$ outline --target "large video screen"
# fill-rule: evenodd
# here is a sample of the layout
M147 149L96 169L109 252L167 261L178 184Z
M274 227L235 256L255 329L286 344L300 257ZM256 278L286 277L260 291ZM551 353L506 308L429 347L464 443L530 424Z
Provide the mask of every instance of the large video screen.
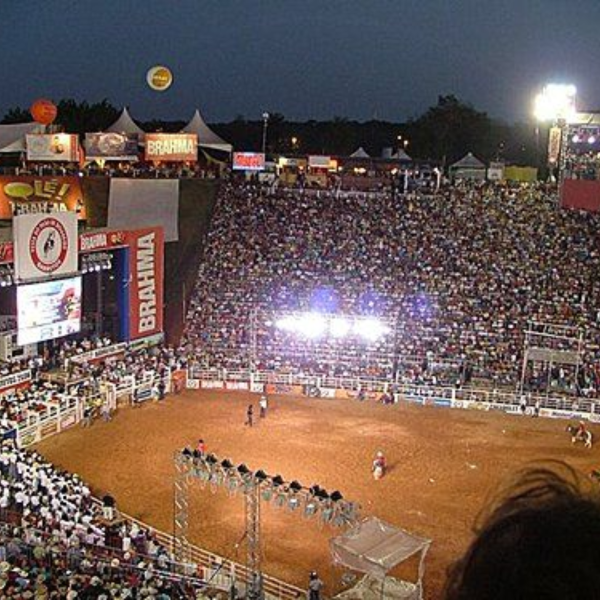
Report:
M17 291L17 323L18 327L17 342L19 346L57 338L72 334L80 331L81 323L81 296L82 280L80 276L71 278L18 286Z

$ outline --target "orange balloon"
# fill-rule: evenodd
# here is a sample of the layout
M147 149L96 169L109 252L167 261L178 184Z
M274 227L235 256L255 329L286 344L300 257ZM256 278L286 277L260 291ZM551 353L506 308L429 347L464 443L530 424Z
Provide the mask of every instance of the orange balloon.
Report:
M45 125L51 124L55 119L57 115L57 108L55 104L49 100L45 99L39 99L34 102L30 108L30 112L36 122Z

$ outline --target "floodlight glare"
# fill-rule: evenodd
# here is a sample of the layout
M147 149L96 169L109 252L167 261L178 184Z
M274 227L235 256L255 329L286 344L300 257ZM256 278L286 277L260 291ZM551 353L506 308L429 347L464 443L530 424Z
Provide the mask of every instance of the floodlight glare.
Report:
M292 332L298 330L298 321L293 317L289 316L277 320L274 325L279 329Z
M588 144L592 145L593 144L596 142L596 137L593 135L591 135L588 139Z
M365 319L361 320L357 320L354 325L354 333L364 338L369 341L375 341L385 334L389 332L389 328L377 320L375 319Z
M346 319L342 317L334 317L330 322L330 332L333 337L343 337L347 335L350 331L351 327L351 323Z
M305 336L311 338L317 338L323 335L327 328L327 323L323 316L315 313L309 313L302 316L299 321L299 332Z
M568 122L573 120L576 113L575 101L576 99L576 89L574 85L554 84L549 84L543 88L542 92L536 96L534 106L534 113L536 118L541 121L563 120Z

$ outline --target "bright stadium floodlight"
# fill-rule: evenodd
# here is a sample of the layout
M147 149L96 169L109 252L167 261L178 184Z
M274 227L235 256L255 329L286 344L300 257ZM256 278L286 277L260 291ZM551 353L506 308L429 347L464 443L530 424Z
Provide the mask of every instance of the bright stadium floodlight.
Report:
M327 321L323 316L316 313L307 313L300 318L298 325L299 325L298 332L309 338L317 338L323 335L327 328Z
M534 106L534 113L536 118L541 121L562 121L569 122L573 120L576 114L576 108L575 104L577 91L575 85L555 84L549 84L544 87L541 92L536 96Z
M350 332L351 328L351 324L348 320L343 317L333 317L330 322L330 332L333 337L344 337Z
M292 332L298 330L298 320L291 316L287 316L277 320L274 325L279 329L286 331Z
M370 318L366 319L357 320L354 325L354 333L370 341L375 341L390 331L389 327L383 324L379 321L375 319Z

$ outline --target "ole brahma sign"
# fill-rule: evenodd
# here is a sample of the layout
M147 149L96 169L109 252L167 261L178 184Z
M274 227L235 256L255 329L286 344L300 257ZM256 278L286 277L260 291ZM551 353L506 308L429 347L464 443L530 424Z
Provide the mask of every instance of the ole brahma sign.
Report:
M72 212L65 213L20 215L14 218L15 275L18 281L24 281L51 276L72 274L77 271L78 243L76 214Z

